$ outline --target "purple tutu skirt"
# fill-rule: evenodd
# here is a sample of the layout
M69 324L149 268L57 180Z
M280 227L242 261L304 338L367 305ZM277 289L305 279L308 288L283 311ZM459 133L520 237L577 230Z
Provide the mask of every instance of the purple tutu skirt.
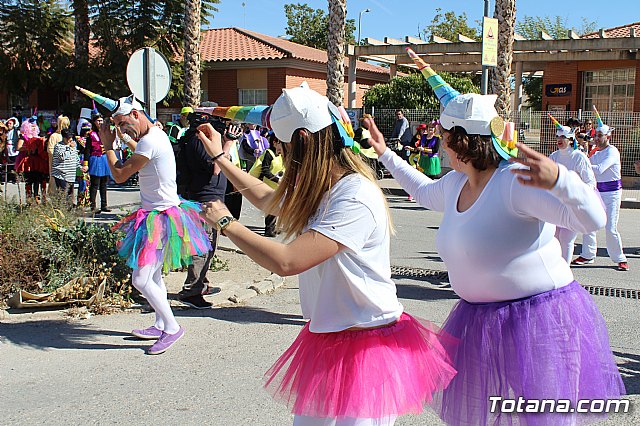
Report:
M567 286L520 300L482 304L472 304L462 300L453 308L442 330L461 340L451 353L458 373L446 389L434 396L433 407L448 425L555 425L586 424L604 419L604 414L570 413L549 413L550 409L542 413L510 413L490 412L492 401L488 398L497 396L517 401L520 396L526 400L541 399L570 400L573 408L580 399L617 399L626 392L610 348L607 329L603 318L591 297L577 282L573 281Z
M456 373L444 348L445 341L448 347L455 346L456 341L429 322L403 313L396 323L382 328L359 330L348 330L332 333L311 333L307 323L294 342L265 375L265 388L275 399L287 404L295 415L327 418L379 418L421 412L425 403L431 401L433 393L445 388Z

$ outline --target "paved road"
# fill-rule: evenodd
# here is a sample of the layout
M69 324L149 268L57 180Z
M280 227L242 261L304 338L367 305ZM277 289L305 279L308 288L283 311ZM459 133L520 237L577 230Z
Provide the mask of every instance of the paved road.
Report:
M133 313L94 317L84 320L68 320L56 313L30 315L14 315L0 324L0 424L136 424L288 425L292 418L284 407L272 401L261 388L261 375L294 339L302 324L297 294L297 280L289 279L284 287L272 294L255 297L243 306L227 307L204 311L175 310L187 333L179 345L162 356L154 357L144 355L146 344L128 337L129 329L153 322L152 315ZM424 210L400 197L390 197L389 201L397 232L392 244L392 264L402 266L444 270L443 265L433 247L434 238L441 215ZM640 342L638 334L638 300L609 297L594 297L608 325L612 344L632 402L637 406L640 402ZM395 275L399 295L408 312L441 324L457 299L447 284ZM615 272L607 258L599 258L596 264L576 269L575 274L581 282L592 285L640 289L640 256L630 256L631 272ZM639 210L622 210L620 229L630 251L635 251L640 244ZM401 426L441 424L435 416L427 412L419 416L405 416L396 423ZM640 425L640 417L636 409L629 415L614 415L606 424L625 425ZM262 216L247 203L241 220L259 231ZM114 201L135 199L135 192L115 192L109 196Z

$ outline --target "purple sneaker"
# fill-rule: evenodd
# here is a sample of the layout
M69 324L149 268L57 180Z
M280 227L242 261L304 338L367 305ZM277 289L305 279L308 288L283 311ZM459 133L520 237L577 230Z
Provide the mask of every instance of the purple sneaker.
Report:
M155 344L150 347L147 353L153 355L161 354L167 350L184 335L184 328L180 327L178 332L174 334L168 334L162 331L162 334Z
M145 329L135 329L131 331L132 335L138 338L146 340L156 340L160 338L163 332L155 327L156 326L152 326Z

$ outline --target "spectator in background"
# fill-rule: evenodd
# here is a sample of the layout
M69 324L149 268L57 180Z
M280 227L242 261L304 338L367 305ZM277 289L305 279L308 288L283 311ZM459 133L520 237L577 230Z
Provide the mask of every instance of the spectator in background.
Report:
M52 163L51 174L54 180L56 189L67 194L70 201L73 197L74 185L76 178L76 170L80 167L83 172L87 171L88 166L81 166L75 139L73 134L67 127L60 132L61 140L53 147Z
M44 138L39 136L39 129L37 123L37 117L34 116L29 119L24 121L21 126L21 138L18 142L17 149L20 153L17 159L15 168L18 173L23 173L26 184L26 193L27 199L31 199L37 203L40 203L41 199L46 199L46 187L48 179L48 155Z
M395 114L396 114L396 120L389 140L394 140L398 142L394 150L406 161L408 161L408 156L406 152L402 147L409 145L411 140L411 131L408 120L406 118L402 110L398 109Z
M76 136L76 146L80 162L83 166L77 169L76 174L76 180L78 184L77 201L77 207L86 207L90 205L90 196L89 192L90 182L90 176L88 172L88 168L84 168L84 154L88 138L92 128L91 123L87 121L85 121L81 124L79 136Z
M49 184L49 195L52 195L58 186L52 173L53 160L54 148L63 138L61 134L62 130L68 129L70 126L70 122L69 118L63 115L59 115L57 121L55 132L50 135L47 142L47 150L49 157L49 173L50 177Z
M37 122L39 130L40 135L46 135L48 131L52 128L51 123L48 119L47 119L41 114L39 114L37 118Z
M417 147L420 152L419 166L424 174L433 179L438 177L441 172L441 167L439 155L440 145L440 136L436 134L436 127L438 124L438 120L434 120L427 125L426 131L423 135L418 146Z
M184 143L183 148L184 161L180 161L179 172L185 186L185 199L202 203L219 200L224 202L227 185L227 179L218 166L212 162L212 157L208 155L197 135L196 127L189 127L183 138ZM178 295L178 299L185 304L196 309L206 309L213 305L204 299L203 295L213 294L220 291L220 288L209 286L209 281L207 277L211 261L213 260L217 243L217 231L213 226L206 230L212 249L203 255L192 256L193 263L188 265L186 279L181 290ZM230 140L229 135L236 137L240 135L241 131L237 126L231 126L228 132L223 132L223 142L228 147L224 155L229 155L229 145L225 143Z
M591 119L587 119L580 127L580 131L576 133L576 137L580 148L589 158L594 154L597 149L594 144L595 134L595 130L593 127L593 123Z
M250 170L258 157L268 148L268 144L265 139L261 136L260 132L255 124L245 124L245 128L240 141L240 156L246 163L245 168L246 172Z
M5 147L7 166L7 171L8 175L7 178L8 182L17 183L17 176L14 170L17 157L19 153L17 149L19 138L20 140L19 123L18 118L12 117L5 122L7 128L6 139L6 149Z
M88 170L90 177L90 208L96 214L103 212L108 212L112 211L108 208L107 195L107 186L109 178L111 175L105 154L104 149L99 136L99 132L104 120L102 116L99 112L95 111L92 115L92 130L87 137L84 155L83 165L88 166ZM100 193L101 208L97 211L96 207L96 200L98 189Z
M262 156L261 172L259 178L275 190L278 186L280 181L284 174L284 157L285 153L283 144L279 141L273 132L269 132L269 143L274 149L276 154L270 149L265 150ZM275 215L265 214L265 226L264 237L276 237L276 224L277 218Z

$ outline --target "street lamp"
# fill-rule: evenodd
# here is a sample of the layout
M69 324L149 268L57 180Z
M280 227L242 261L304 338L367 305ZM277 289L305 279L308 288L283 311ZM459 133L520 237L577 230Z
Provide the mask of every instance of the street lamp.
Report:
M361 43L361 24L362 14L365 13L371 12L372 11L368 8L363 10L359 12L358 29L358 38L357 40L359 46Z

